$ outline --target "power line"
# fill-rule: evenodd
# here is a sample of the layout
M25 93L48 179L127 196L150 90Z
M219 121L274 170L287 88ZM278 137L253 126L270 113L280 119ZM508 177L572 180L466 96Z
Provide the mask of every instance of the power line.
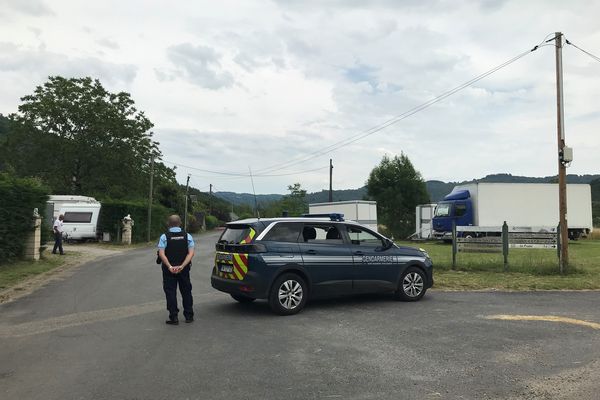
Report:
M198 168L177 163L165 160L162 161L177 166L193 170L197 170L202 172L211 173L234 178L232 179L243 178L247 178L251 176L247 174L229 172L209 170ZM282 173L278 174L252 174L253 177L273 177L286 176L297 175L305 173L313 172L329 168L329 166L322 167L311 169L299 171ZM211 176L205 176L190 174L195 177L202 178L211 178Z
M589 52L574 44L567 39L566 40L566 44L570 45L574 47L590 57L596 61L600 62L600 57L597 56Z
M466 88L518 60L544 46L545 40L548 36L544 40L529 50L525 51L489 70L456 87L441 94L432 99L417 106L403 113L367 130L337 142L320 150L296 159L257 170L258 173L267 173L277 169L292 166L326 154L346 146L389 127L437 103Z

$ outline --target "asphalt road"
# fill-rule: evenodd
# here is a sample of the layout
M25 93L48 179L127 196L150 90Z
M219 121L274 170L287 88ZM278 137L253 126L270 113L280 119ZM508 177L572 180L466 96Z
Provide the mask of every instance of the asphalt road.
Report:
M388 296L371 296L312 302L302 313L288 318L272 315L265 301L243 306L211 288L209 279L215 233L198 238L198 253L192 271L197 319L195 323L167 326L159 267L154 263L155 253L150 249L139 249L84 265L64 280L52 282L30 295L0 306L0 399L426 399L597 399L600 385L600 325L586 324L579 320L600 323L600 292L490 293L453 293L430 291L420 303L397 303ZM488 319L501 314L508 318L525 315L571 318L548 321Z

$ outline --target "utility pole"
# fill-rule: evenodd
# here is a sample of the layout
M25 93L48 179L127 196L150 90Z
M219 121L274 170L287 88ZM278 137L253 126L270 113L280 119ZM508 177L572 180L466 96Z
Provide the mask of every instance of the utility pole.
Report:
M557 106L557 131L558 153L558 170L559 192L559 209L560 231L560 255L559 262L561 274L565 273L568 266L568 242L567 199L566 172L566 163L571 160L565 159L565 143L564 120L563 80L562 50L563 46L563 34L560 32L556 32L555 37L556 63Z
M185 202L184 221L184 231L187 231L188 210L188 206L189 188L190 174L188 174L186 183Z
M209 210L208 214L211 215L212 215L212 189L213 185L211 183L209 186Z
M333 197L332 180L332 176L333 168L332 159L330 159L329 174L329 202L333 202Z
M152 213L153 191L153 186L154 164L154 156L152 156L150 160L150 170L149 193L148 205L147 228L147 241L150 242L151 240L151 231Z

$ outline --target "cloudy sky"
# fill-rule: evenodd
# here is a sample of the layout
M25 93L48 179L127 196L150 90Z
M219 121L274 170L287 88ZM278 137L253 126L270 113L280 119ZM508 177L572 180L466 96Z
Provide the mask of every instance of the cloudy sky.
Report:
M0 113L16 112L20 97L29 93L49 75L72 77L90 76L99 78L109 90L130 92L137 104L155 124L154 132L166 161L196 168L177 167L180 182L191 172L193 185L202 189L212 182L217 190L251 191L250 180L200 171L205 170L246 174L250 165L256 174L255 183L257 193L283 192L291 182L301 182L310 192L328 187L328 158L334 158L334 185L337 189L362 187L372 167L385 155L407 154L426 179L463 180L503 171L517 175L547 176L556 173L556 117L554 47L545 46L469 88L386 129L330 153L308 159L312 154L382 123L533 47L554 31L563 31L568 39L591 52L600 54L600 1L585 1L336 0L222 1L86 1L0 0ZM569 46L564 51L567 144L574 148L575 160L568 173L599 173L600 135L600 63Z

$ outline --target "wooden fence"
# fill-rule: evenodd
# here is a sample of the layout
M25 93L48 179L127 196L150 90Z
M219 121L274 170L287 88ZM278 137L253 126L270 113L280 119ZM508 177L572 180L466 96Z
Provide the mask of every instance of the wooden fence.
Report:
M486 253L502 253L504 258L504 270L508 271L508 261L509 249L524 249L528 248L545 249L555 249L557 252L557 257L560 253L559 244L560 244L559 235L560 230L558 227L539 231L529 231L514 227L510 228L505 221L501 229L495 229L482 235L481 228L457 226L453 226L452 237L452 267L456 268L456 262L457 254L461 252L465 253L469 252Z

